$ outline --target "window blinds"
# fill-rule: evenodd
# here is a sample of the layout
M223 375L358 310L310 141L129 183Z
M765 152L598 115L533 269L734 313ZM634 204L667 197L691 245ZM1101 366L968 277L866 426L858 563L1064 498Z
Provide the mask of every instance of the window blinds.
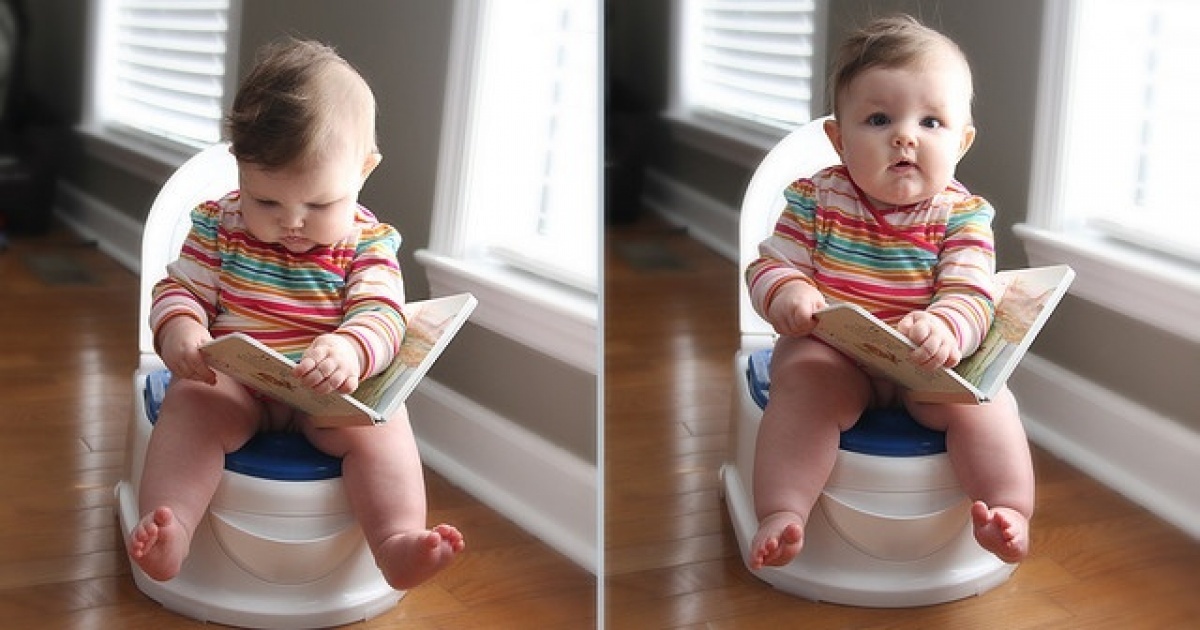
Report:
M820 73L815 69L815 0L704 0L699 15L688 21L698 30L690 35L693 45L692 76L683 79L692 83L689 90L692 108L778 129L790 129L812 117L814 95L813 82Z
M220 140L226 63L226 36L228 25L229 0L118 0L106 38L110 85L100 86L105 93L104 122L116 123L189 146L204 147Z

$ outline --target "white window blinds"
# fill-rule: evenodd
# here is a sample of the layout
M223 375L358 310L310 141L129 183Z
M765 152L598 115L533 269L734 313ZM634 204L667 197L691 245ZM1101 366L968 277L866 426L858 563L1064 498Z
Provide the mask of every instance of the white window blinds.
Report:
M221 134L230 0L106 0L101 36L102 61L97 89L98 118L102 124L128 127L172 142L199 148L219 141Z
M683 0L680 5L683 11L684 44L681 83L685 106L695 113L710 114L775 130L789 130L813 117L813 112L820 108L818 87L815 83L823 73L818 66L816 20L816 0Z

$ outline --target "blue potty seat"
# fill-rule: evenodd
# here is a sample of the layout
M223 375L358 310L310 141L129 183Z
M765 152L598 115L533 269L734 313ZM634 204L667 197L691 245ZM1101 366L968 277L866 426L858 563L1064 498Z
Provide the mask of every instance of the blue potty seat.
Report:
M841 434L840 448L847 451L870 455L890 457L913 457L945 453L945 434L922 426L903 408L889 409L869 409L865 411L853 428ZM771 349L754 351L749 358L747 373L750 396L760 408L764 408L769 400Z
M341 477L341 459L326 454L313 447L301 432L269 432L257 434L240 449L226 456L225 466L226 470L262 479L284 481L313 481ZM148 417L152 425L156 423L165 391L171 379L170 371L164 369L148 374L144 395Z

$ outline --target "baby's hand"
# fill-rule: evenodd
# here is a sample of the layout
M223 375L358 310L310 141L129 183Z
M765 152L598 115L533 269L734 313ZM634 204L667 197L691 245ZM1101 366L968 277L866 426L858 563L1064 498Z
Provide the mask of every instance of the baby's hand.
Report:
M815 287L804 281L797 280L788 282L779 288L768 307L767 318L778 334L790 336L804 336L809 334L817 324L813 313L827 306L825 298Z
M961 359L961 349L957 338L947 323L940 318L926 311L912 311L899 321L896 328L918 347L910 355L913 362L920 367L931 370L940 367L953 368Z
M343 336L335 334L327 334L317 337L305 352L294 370L294 374L302 379L302 383L320 393L329 393L335 391L342 393L352 393L358 386L362 370L362 364L358 350L353 342Z
M207 365L199 349L203 345L212 340L211 334L205 326L189 316L177 316L166 321L159 330L157 339L159 354L167 368L171 371L173 377L201 381L211 385L216 383L216 373Z

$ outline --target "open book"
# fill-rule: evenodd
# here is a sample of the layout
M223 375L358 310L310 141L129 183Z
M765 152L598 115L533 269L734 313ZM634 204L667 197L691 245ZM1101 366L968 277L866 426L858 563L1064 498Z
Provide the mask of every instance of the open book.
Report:
M960 403L981 403L990 400L1005 383L1067 290L1076 273L1069 266L1061 265L1000 272L996 274L998 293L994 322L979 348L953 368L921 369L908 360L914 346L905 336L855 304L835 304L817 313L818 323L812 334L855 359L871 373L890 378L910 390L913 399L925 402Z
M387 369L361 383L353 394L319 394L304 385L292 374L295 363L251 337L238 333L214 339L200 349L211 367L264 394L288 403L312 416L316 425L324 427L378 424L384 422L411 393L475 308L477 299L465 293L406 304L407 329L399 352Z

